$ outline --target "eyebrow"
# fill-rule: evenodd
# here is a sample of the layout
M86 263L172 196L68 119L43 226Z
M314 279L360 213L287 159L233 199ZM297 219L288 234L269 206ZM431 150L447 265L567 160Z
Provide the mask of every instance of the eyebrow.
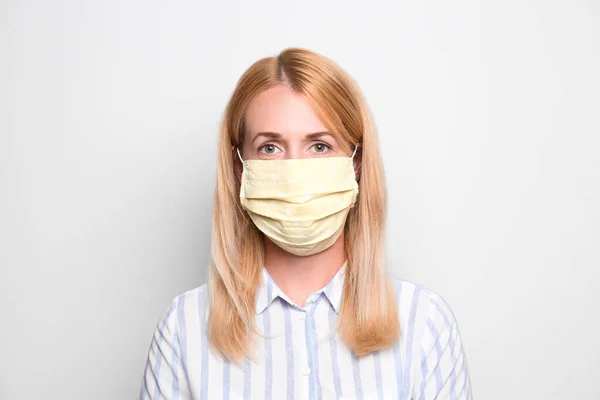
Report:
M271 139L281 139L282 135L278 133L274 132L258 132L252 140L252 144L253 143L260 137L265 137ZM332 136L330 132L325 131L321 131L323 132L318 132L310 133L306 135L306 138L312 140L320 138L324 136Z
M319 132L311 133L306 136L307 138L312 140L320 138L324 136L332 136L329 132L325 131L321 131L323 132Z
M271 139L279 139L283 136L281 134L273 132L258 132L252 140L252 144L253 143L260 137L265 137Z

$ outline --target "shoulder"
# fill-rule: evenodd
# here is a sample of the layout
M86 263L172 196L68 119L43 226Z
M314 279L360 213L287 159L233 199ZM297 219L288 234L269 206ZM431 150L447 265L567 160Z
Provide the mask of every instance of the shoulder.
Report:
M202 285L179 294L172 299L161 319L160 323L169 324L176 326L180 329L184 326L191 324L198 325L204 325L207 317L208 305L208 287L206 283Z
M454 330L457 323L453 312L450 306L442 296L436 292L428 288L396 277L392 277L400 320L401 331L408 333L412 332L413 336L423 336L426 332L431 331L439 333L443 331Z
M427 311L435 316L438 314L443 319L452 319L452 312L450 306L442 296L436 292L428 288L396 277L392 277L396 299L399 308L407 308L410 310L414 310L413 313L420 311Z
M469 375L467 363L461 336L455 316L448 303L437 293L421 286L398 278L393 278L400 319L400 344L411 366L411 384L414 390L414 398L432 398L449 397L459 399L471 399Z
M200 308L204 309L208 298L208 286L206 283L202 285L186 291L180 294L173 298L172 304L183 305L190 302L195 304Z

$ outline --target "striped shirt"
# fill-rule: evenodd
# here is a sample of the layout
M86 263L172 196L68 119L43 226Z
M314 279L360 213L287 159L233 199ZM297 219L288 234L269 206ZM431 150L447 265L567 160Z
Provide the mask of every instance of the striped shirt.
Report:
M140 393L140 399L178 399L182 400L293 399L403 399L471 399L468 369L457 323L447 303L438 295L420 286L395 278L395 289L400 319L401 336L392 348L357 357L336 334L334 327L340 310L345 267L342 267L325 287L310 294L303 307L297 306L277 285L264 267L262 282L257 293L256 310L256 326L266 337L257 337L253 343L254 356L238 365L223 358L209 347L207 335L207 284L176 297L157 325L150 347Z

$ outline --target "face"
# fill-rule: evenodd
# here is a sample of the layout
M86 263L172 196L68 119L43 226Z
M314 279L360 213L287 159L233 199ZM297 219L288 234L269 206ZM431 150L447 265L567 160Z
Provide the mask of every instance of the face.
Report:
M246 128L243 146L239 149L244 160L266 159L292 159L299 158L351 156L353 149L352 145L334 137L321 122L311 107L306 97L283 85L279 85L264 91L250 102L245 118Z

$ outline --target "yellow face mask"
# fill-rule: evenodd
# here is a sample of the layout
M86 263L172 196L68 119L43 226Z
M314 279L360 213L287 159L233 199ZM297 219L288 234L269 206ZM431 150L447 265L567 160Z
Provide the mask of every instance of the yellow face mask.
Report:
M355 203L358 192L358 185L355 178L353 160L357 147L351 157L327 157L277 160L242 160L238 147L238 155L243 164L240 197L241 204L258 228L276 244L287 252L301 256L316 254L332 246L342 233L349 210Z

